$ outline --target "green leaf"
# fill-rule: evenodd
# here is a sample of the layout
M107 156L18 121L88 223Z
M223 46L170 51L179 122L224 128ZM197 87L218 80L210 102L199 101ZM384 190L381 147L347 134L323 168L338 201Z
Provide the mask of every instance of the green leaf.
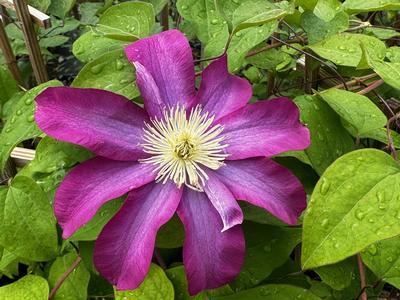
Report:
M397 0L367 0L369 1L361 0L347 0L343 3L342 7L349 13L352 14L356 14L356 13L373 11L390 10L396 10L400 9L400 2Z
M318 94L342 119L346 121L346 127L352 135L359 136L375 129L381 128L386 125L387 119L383 113L370 99L362 95L348 91L332 88Z
M298 299L317 300L321 299L306 289L295 286L283 284L268 284L240 292L237 293L230 296L218 297L213 297L213 300L277 300L288 300Z
M354 67L357 67L362 57L361 43L363 43L370 51L373 58L384 59L386 52L386 47L384 43L377 38L360 34L342 33L330 37L316 44L307 46L320 56L333 62L339 65Z
M234 33L243 29L247 28L261 25L277 19L282 18L290 12L290 4L286 1L282 1L276 4L271 3L267 1L256 0L254 1L249 1L242 4L235 10L232 17L233 31Z
M370 138L386 144L388 143L388 139L387 132L386 128L378 128L360 135L360 138ZM400 148L400 134L393 130L390 130L390 134L393 141L393 144L395 148Z
M48 12L51 14L56 16L62 19L64 19L72 8L73 8L76 2L76 0L53 0L51 3L50 7L48 8Z
M34 116L35 106L34 101L35 97L48 87L53 86L62 86L61 82L54 80L40 85L30 90L14 104L14 109L12 114L5 124L0 134L0 171L4 168L5 163L14 147L23 141L37 136L41 133L34 121Z
M244 289L254 287L271 274L273 270L285 263L295 246L301 242L301 228L288 228L264 225L250 222L243 223L246 240L246 254L245 261L240 273L233 283L231 283L234 289Z
M26 275L14 283L10 284L0 287L0 299L15 300L47 300L49 293L49 287L46 280L40 276L30 275Z
M0 184L0 227L3 221L4 215L4 210L6 198L8 192L8 188L5 186L1 186Z
M313 13L320 19L326 22L328 22L332 20L333 19L340 8L341 3L337 0L319 0L314 8Z
M56 19L52 19L52 27L47 29L41 28L39 30L40 36L44 36L49 37L59 35L70 32L76 29L80 26L80 22L77 20L73 18L66 18L68 19L60 20Z
M374 149L362 149L346 154L334 162L321 177L315 188L304 217L303 226L303 239L302 264L304 269L313 268L338 262L359 252L367 246L377 241L395 236L400 234L400 203L398 199L400 184L400 166L387 153Z
M342 125L339 117L326 103L315 96L314 97L305 95L294 98L295 103L299 106L301 114L301 121L309 128L311 135L311 144L305 151L316 172L321 175L331 163L343 154L351 151L354 147L353 139L351 137Z
M119 198L108 202L101 207L93 218L87 223L76 231L69 239L71 241L89 241L96 240L102 229L106 225L119 209L123 203L124 198Z
M347 30L349 23L349 18L347 14L343 12L339 12L328 22L323 20L318 17L311 11L305 11L301 16L301 25L304 29L306 31L309 42L309 44L314 44L343 31Z
M20 176L13 179L9 188L6 199L4 211L4 220L0 228L0 245L17 256L34 261L46 261L51 259L57 255L58 247L57 240L56 221L49 201L44 193L32 179Z
M99 24L108 26L117 29L124 31L128 35L137 36L141 38L150 35L152 29L155 23L155 16L153 6L150 4L142 2L125 2L112 6L105 11L100 17Z
M55 36L48 37L44 38L41 38L39 42L40 47L45 48L57 47L62 45L66 43L69 39L69 37L61 35L57 35Z
M380 241L367 247L362 253L362 257L363 261L367 266L379 279L389 283L396 287L396 288L400 288L400 241L399 237L395 237L390 239Z
M149 272L146 277L144 281L137 289L128 291L114 291L115 296L115 300L174 300L174 290L172 284L164 272L159 266L155 264L151 264Z
M44 13L48 11L47 10L51 4L51 0L29 0L28 3L28 4L41 11Z
M177 248L182 246L184 240L185 234L183 226L179 218L176 215L160 228L157 234L156 247L163 248Z
M397 89L400 89L400 62L387 62L380 60L375 60L370 58L369 60L368 58L368 63L372 68L385 82L386 83Z
M104 89L116 93L120 94L130 99L132 99L140 95L135 83L135 70L132 64L130 64L124 54L123 50L115 50L104 54L96 59L85 65L73 82L71 86L76 87L80 87Z
M364 33L369 34L367 35L372 35L380 39L384 40L400 36L400 33L395 30L391 29L381 28L372 27L368 27L364 29Z
M386 57L392 62L400 62L400 47L396 46L394 46L387 49Z
M7 101L16 93L20 90L17 83L12 76L8 69L4 66L0 65L0 106Z
M87 291L90 275L83 262L81 262L74 270L72 273L70 273L66 279L59 288L52 299L57 300L87 300ZM56 259L51 266L48 279L50 287L53 288L57 282L73 264L77 257L76 253L70 252L63 256Z
M255 55L246 58L246 62L250 63L258 68L268 70L275 72L280 71L285 71L288 66L289 68L294 60L289 53L288 49L284 46L277 49L270 49L266 51L263 51ZM262 44L257 47L253 49L256 50L264 46Z
M321 277L323 282L327 284L332 288L336 290L343 290L351 284L352 279L354 275L353 271L354 269L354 259L348 259L343 261L336 264L329 265L320 267L313 270Z
M97 58L106 53L111 52L115 50L120 50L130 43L129 42L110 38L106 37L102 34L95 31L95 29L91 29L91 30L85 33L78 38L73 44L72 50L74 55L82 62L88 62L93 60Z
M144 2L147 2L152 4L156 15L158 15L162 10L168 2L168 0L144 0Z
M244 215L244 219L250 221L256 222L262 224L281 226L285 226L285 223L281 221L272 215L264 209L253 205L249 203L244 201L240 201L239 203Z
M206 290L200 293L195 296L190 296L188 292L188 285L183 265L169 269L166 270L166 274L171 281L174 287L175 293L175 300L211 300L215 296L223 296L233 294L233 291L228 284L217 289Z

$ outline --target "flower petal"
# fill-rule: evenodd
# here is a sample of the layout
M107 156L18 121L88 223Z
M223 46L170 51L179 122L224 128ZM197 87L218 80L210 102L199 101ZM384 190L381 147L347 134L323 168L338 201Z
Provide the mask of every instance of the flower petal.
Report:
M243 214L241 208L232 194L229 190L219 179L214 173L215 172L211 171L207 173L209 178L206 183L204 190L214 207L218 212L222 220L224 226L222 232L226 231L234 226L243 223Z
M202 73L202 79L197 97L197 103L202 105L204 111L208 111L210 114L215 115L215 120L216 120L245 106L251 97L252 93L252 87L248 81L235 75L231 75L228 71L227 64L227 57L226 55L212 62Z
M306 207L306 194L299 180L288 170L271 160L264 158L253 158L249 159L234 161L228 161L226 165L215 171L219 178L230 190L237 199L244 200L265 209L278 218L289 224L296 224L299 216Z
M47 134L58 139L83 146L101 156L117 160L135 160L145 156L140 145L142 141L143 125L148 118L144 110L124 97L104 90L61 87L52 87L47 89L36 98L37 109L35 114L35 118L39 128Z
M96 242L94 253L94 262L97 269L103 276L120 290L135 289L141 284L148 272L154 248L157 230L173 216L178 206L182 193L182 189L178 189L173 182L169 181L166 184L156 183L149 184L137 190L131 192L120 210L104 228Z
M219 120L219 123L224 126L223 136L225 136L224 143L229 144L224 150L231 155L226 158L229 160L234 160L260 156L271 156L291 150L301 150L307 148L310 143L310 135L308 129L299 122L299 111L296 105L290 99L284 98L277 98L271 100L261 101L254 104L250 104L242 108Z
M198 192L185 188L183 196L177 212L184 224L186 236L183 248L183 260L188 280L190 294L194 295L206 289L217 288L229 282L235 278L239 272L244 260L245 246L244 238L242 230L240 226L236 226L228 230L221 232L223 225L220 217L215 209L207 197L205 193Z
M95 157L75 167L65 178L56 192L54 208L57 219L63 230L63 238L65 239L72 235L77 229L86 223L94 216L96 212L105 202L123 195L129 191L144 185L154 180L156 176L152 171L154 167L148 164L143 164L136 162L113 161L102 157Z
M144 68L137 64L138 86L144 99L146 109L151 113L158 111L159 100L157 96L154 98L150 96L156 94L160 95L164 105L162 108L174 106L178 104L190 107L195 97L195 76L191 48L187 39L179 30L169 30L153 36L145 38L133 43L124 49L129 61L133 63L139 62ZM156 86L158 87L158 91L150 92Z

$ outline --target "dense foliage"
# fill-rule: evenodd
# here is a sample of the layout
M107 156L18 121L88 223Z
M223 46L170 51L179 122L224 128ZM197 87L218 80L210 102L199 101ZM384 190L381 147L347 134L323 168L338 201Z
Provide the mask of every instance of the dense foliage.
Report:
M250 0L168 0L83 2L71 0L30 0L29 4L52 16L51 29L36 28L41 50L45 58L51 81L39 85L35 84L22 31L14 11L7 9L7 33L28 90L17 84L8 70L4 56L0 55L0 170L4 170L0 184L0 299L57 299L232 299L348 299L386 297L395 296L400 285L400 168L397 151L400 147L399 123L400 111L400 1L396 0L306 0L284 1ZM120 94L139 104L144 102L135 83L135 70L122 51L126 45L169 28L178 28L191 42L199 82L203 68L226 51L230 72L247 79L253 86L252 102L283 96L293 99L301 111L301 120L311 131L311 144L305 151L290 151L272 159L291 170L302 182L307 193L308 205L296 226L288 226L260 208L241 202L245 220L243 224L246 243L245 262L238 277L228 285L189 297L181 253L185 232L180 221L175 215L158 233L154 258L149 274L139 288L131 291L116 291L96 270L92 262L94 242L102 229L123 204L124 197L107 203L98 211L93 219L66 240L62 239L52 207L56 189L67 173L75 166L91 157L92 153L78 146L55 140L38 129L34 117L36 96L49 87L66 86L103 89ZM13 165L10 155L16 146L37 150L33 161Z

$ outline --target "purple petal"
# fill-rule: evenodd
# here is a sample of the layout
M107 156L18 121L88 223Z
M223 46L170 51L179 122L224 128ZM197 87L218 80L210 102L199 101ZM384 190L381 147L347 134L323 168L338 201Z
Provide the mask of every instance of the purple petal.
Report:
M157 96L153 99L152 95L158 95L162 98L163 105L162 109L180 104L187 107L191 106L195 96L195 76L191 48L187 39L179 30L169 30L153 36L145 38L133 43L124 49L129 61L133 63L139 62L143 67L137 64L138 86L144 99L146 109L150 114L159 111L160 100ZM157 90L154 89L157 85Z
M202 79L199 91L196 97L198 103L202 105L204 110L215 116L215 120L216 120L245 106L251 97L252 93L252 87L248 81L240 77L229 74L227 66L227 56L223 56L223 57L212 62L202 73Z
M243 214L241 209L235 198L229 190L219 179L214 173L215 172L211 171L207 173L209 178L204 188L206 194L216 210L217 210L221 218L223 223L223 227L222 232L226 231L234 226L243 223Z
M144 110L124 97L104 90L61 87L52 87L47 89L36 98L37 109L35 114L35 118L39 128L47 134L57 139L83 146L101 156L117 160L135 160L145 156L140 145L142 141L143 125L148 118Z
M220 216L212 205L205 193L197 192L186 188L177 212L184 224L186 236L183 248L183 260L188 280L190 294L194 295L206 289L216 288L228 283L236 277L239 272L244 260L245 246L244 238L242 230L240 226L236 226L228 230L221 232L223 225Z
M141 284L149 270L157 233L158 229L172 217L176 210L182 195L182 189L178 189L173 182L169 181L165 184L157 183L152 183L130 193L124 204L120 210L104 228L96 242L94 253L94 262L97 269L103 276L120 290L135 289Z
M289 224L296 224L299 216L306 207L306 194L299 180L288 170L276 163L266 158L252 158L248 159L235 161L228 161L226 165L215 171L219 178L230 190L237 199L244 200L254 205L264 208L276 217Z
M154 167L148 164L143 164L136 162L113 161L102 157L95 157L75 167L65 178L56 192L54 208L57 219L63 230L63 238L65 239L72 235L77 229L86 223L94 216L96 212L105 202L123 195L129 191L144 185L154 180L156 176L152 171Z
M276 98L276 99L261 101L254 104L250 104L242 108L219 120L219 123L224 126L223 134L225 137L224 143L229 144L224 150L231 155L226 158L229 160L234 160L260 156L271 156L291 150L301 150L307 148L310 143L310 137L309 130L299 122L299 110L295 104L289 99L285 98Z

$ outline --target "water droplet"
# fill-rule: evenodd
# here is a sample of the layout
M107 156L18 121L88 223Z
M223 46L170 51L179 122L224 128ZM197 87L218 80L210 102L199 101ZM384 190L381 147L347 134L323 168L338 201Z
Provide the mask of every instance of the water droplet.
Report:
M385 200L384 195L384 193L382 192L378 192L377 195L377 199L379 202L383 202Z
M7 133L11 132L12 129L9 127L4 131Z
M217 19L213 19L211 22L211 24L215 25L219 22L218 21Z
M267 245L263 247L263 250L266 252L271 252L271 244L267 244Z
M361 221L365 216L365 212L364 212L360 210L356 210L355 215L357 219Z
M33 101L33 99L29 98L25 100L25 104L28 105L30 105Z
M183 5L182 4L181 9L184 10L188 9L188 6L187 5Z
M385 259L389 262L393 262L393 258L389 256L390 257L388 257Z
M27 121L29 122L33 122L34 120L34 115L31 115L27 117Z
M346 50L346 47L342 45L341 44L338 48L341 50Z
M22 110L17 110L16 114L19 116L22 114Z
M116 69L118 70L122 70L124 68L124 64L123 61L122 61L118 59L116 61Z
M329 190L330 186L330 184L326 178L322 178L320 189L320 193L323 195L326 195Z
M386 208L386 204L382 203L381 202L378 206L379 209L384 210Z
M270 293L268 289L266 288L261 288L260 291L260 295L263 296L268 296Z
M90 71L94 74L98 74L102 71L104 66L101 64L97 65L96 65L92 67L91 67Z
M338 243L337 243L332 246L336 249L338 249L340 247Z
M242 36L242 32L240 31L238 32L237 33L236 31L235 36L239 37Z
M327 227L329 224L329 219L323 219L321 223L322 228L323 227Z
M16 119L16 117L14 116L10 119L10 123L13 124L15 123Z

